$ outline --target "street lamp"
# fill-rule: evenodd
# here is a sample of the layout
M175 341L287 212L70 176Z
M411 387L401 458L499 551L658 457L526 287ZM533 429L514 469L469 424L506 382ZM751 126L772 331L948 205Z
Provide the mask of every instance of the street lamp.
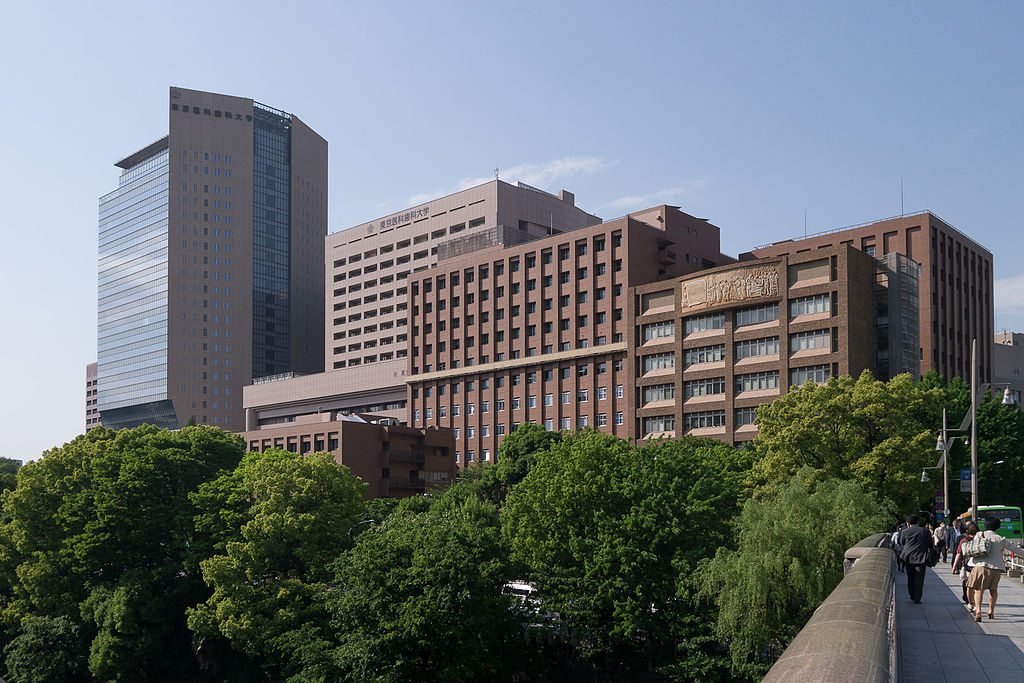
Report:
M949 453L957 438L967 440L966 435L950 436L949 432L964 431L961 429L956 429L952 430L947 428L947 419L946 410L944 407L943 412L943 425L940 431L936 445L935 450L943 453L940 463L936 467L923 469L937 469L941 466L943 470L943 511L944 519L948 519L950 515L949 502L949 482L948 473ZM926 471L923 471L921 482L927 482L928 480Z
M977 357L976 353L977 341L974 337L971 348L971 410L969 416L971 433L970 437L971 455L971 519L977 521L978 492L978 480L977 439L976 428L977 406L979 391L977 380ZM1006 385L1001 404L1008 405L1013 403L1008 385ZM981 392L986 392L991 385L985 383L981 388ZM1001 386L1005 383L996 383L997 386ZM962 423L961 430L966 426Z

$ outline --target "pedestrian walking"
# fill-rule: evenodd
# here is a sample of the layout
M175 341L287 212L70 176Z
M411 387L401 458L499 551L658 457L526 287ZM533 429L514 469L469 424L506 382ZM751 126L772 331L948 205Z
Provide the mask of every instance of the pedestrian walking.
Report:
M902 559L902 555L903 547L900 535L907 524L904 523L897 526L891 537L891 546L893 549L896 556L897 568L901 574L904 570L905 564Z
M946 541L949 532L949 528L944 521L935 530L935 547L938 548L940 553L942 553L942 561L946 562Z
M968 579L973 563L973 559L965 556L963 552L964 547L978 532L978 525L972 521L968 523L964 529L965 533L958 537L951 571L955 574L959 573L962 581L962 598L964 603L973 611L973 592L968 586Z
M989 517L985 521L985 531L978 534L965 549L965 554L974 557L974 565L968 579L968 585L974 592L974 618L976 622L981 622L981 607L985 591L989 591L989 606L987 614L989 619L994 619L994 611L996 603L998 582L1005 568L1003 553L1004 549L1024 556L1024 549L996 533L1001 524L999 518Z
M934 547L932 535L927 529L919 525L919 518L915 513L907 516L907 527L899 534L903 547L902 558L906 565L908 591L911 599L917 604L921 603L923 592L924 575L931 552Z

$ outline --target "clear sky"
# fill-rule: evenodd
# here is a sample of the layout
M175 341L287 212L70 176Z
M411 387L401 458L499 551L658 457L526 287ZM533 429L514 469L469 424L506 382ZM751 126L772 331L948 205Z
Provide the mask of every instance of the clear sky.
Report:
M97 198L116 187L115 162L167 133L169 85L244 96L294 113L330 141L329 225L332 232L493 176L575 193L578 205L609 219L652 204L673 203L722 227L722 250L733 255L759 244L804 234L819 231L897 215L906 212L929 209L994 252L996 279L996 328L1024 331L1024 263L1019 213L1024 145L1024 64L1020 44L1024 2L532 2L227 2L180 0L176 2L7 2L0 31L3 106L0 110L0 186L4 202L0 264L8 284L2 302L0 455L28 460L84 430L84 366L95 359Z

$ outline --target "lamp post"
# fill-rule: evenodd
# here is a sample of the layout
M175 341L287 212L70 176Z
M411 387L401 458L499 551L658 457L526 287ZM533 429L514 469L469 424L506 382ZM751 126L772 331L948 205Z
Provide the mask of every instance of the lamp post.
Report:
M970 437L971 453L971 519L977 522L978 490L977 430L976 425L978 395L979 393L977 381L977 358L976 354L977 340L973 337L971 349L971 402L970 423L971 433ZM994 386L1006 386L1002 400L1003 405L1013 404L1008 384L995 382ZM985 384L982 389L987 393L988 389L993 384Z
M935 450L942 452L941 466L943 470L943 491L944 501L943 510L944 518L948 519L950 515L949 502L949 479L948 475L949 465L949 455L954 443L957 438L966 439L966 435L954 436L949 436L949 432L962 431L958 429L952 430L947 428L947 417L946 410L944 407L943 412L943 425L939 435ZM922 474L922 482L927 482L927 475L925 471ZM939 465L933 468L924 468L925 470L932 469L938 469Z

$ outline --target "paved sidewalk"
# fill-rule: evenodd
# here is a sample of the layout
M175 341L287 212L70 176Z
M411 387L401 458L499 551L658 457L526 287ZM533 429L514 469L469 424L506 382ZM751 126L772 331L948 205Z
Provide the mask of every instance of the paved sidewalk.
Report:
M949 564L940 564L926 573L922 604L914 604L909 598L906 585L906 575L898 573L896 580L896 619L902 680L911 683L919 681L958 683L964 681L972 683L1024 683L1024 588L1019 579L1010 579L1005 573L1000 580L994 620L986 618L988 593L984 602L982 622L976 623L962 600L961 580L952 574Z

